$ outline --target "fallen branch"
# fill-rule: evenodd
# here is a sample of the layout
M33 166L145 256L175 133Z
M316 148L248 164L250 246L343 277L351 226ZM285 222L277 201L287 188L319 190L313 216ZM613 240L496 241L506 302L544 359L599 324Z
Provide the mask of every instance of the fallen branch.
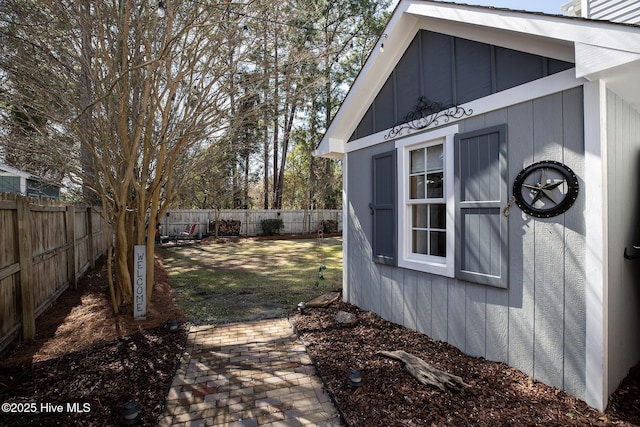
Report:
M470 385L463 382L461 377L453 375L435 368L416 356L410 354L401 350L396 351L379 351L377 353L387 357L401 361L405 363L404 369L417 380L422 384L428 385L432 385L444 391L448 389L460 392Z

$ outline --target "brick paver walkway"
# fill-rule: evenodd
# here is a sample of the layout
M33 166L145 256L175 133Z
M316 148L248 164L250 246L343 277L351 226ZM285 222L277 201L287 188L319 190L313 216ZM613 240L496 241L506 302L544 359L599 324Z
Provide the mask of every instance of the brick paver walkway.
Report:
M325 426L342 426L338 413L315 373L315 369L303 345L296 336L287 319L271 319L259 321L224 325L192 327L187 338L187 347L167 398L166 408L159 426L290 426L310 425Z

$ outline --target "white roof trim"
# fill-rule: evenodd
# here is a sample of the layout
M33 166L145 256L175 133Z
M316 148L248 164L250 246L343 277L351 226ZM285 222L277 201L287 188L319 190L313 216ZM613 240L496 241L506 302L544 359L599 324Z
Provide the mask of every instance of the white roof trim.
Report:
M3 163L0 163L0 175L7 175L18 176L25 179L33 179L36 178L32 175L10 166ZM6 172L6 174L3 174L2 171Z
M640 60L640 53L624 51L606 48L583 43L575 43L576 61L576 77L589 77L589 76L618 66L628 64Z
M346 150L344 146L416 34L421 29L436 31L563 60L576 62L576 77L589 77L596 72L600 73L617 66L627 64L640 58L640 28L600 21L593 21L556 16L423 0L401 0L385 30L385 52L379 52L379 42L373 50L324 136L315 154L324 157L341 158ZM614 52L609 55L604 55L610 50Z
M609 22L571 19L553 15L535 14L524 12L485 8L447 3L446 5L425 1L412 1L407 8L407 13L455 22L459 22L538 36L554 39L585 43L607 48L639 52L640 46L640 30L631 26L614 24Z

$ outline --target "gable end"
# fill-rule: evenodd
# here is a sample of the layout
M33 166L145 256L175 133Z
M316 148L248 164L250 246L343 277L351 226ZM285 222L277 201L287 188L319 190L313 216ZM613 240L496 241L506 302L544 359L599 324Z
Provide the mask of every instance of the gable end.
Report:
M416 35L352 135L350 141L362 138L407 122L407 118L415 108L421 98L447 108L465 103L539 79L575 67L572 63L425 30L420 30Z

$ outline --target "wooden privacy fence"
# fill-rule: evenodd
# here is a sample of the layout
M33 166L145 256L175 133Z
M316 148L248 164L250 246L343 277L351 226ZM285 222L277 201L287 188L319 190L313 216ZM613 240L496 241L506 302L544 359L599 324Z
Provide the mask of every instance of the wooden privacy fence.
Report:
M26 339L35 337L35 319L47 309L69 287L75 287L78 279L84 272L95 265L95 260L106 252L108 242L102 217L96 208L47 201L0 193L0 352L20 334Z
M281 231L282 234L294 234L315 233L318 229L319 224L323 221L336 221L338 230L342 232L342 210L337 210L219 210L169 210L167 215L159 218L162 235L174 237L185 231L191 231L192 226L196 225L193 236L214 234L214 230L210 227L211 221L222 220L240 221L240 236L253 236L262 234L261 221L267 219L279 219L283 221L284 227Z

